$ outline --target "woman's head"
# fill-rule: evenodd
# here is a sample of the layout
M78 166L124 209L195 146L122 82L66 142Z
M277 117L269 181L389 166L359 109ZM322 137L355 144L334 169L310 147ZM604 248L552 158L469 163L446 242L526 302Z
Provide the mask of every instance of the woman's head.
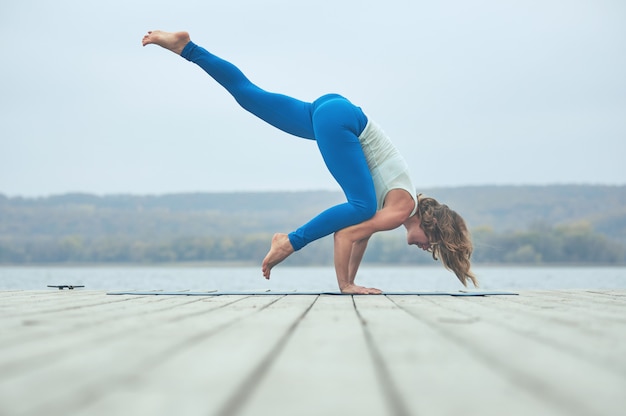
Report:
M464 286L467 286L467 279L471 280L474 286L478 286L478 282L471 270L470 260L473 249L469 231L462 217L446 205L441 204L432 198L424 197L420 194L417 214L421 222L421 227L430 242L430 250L435 260L441 259L443 265L454 273Z

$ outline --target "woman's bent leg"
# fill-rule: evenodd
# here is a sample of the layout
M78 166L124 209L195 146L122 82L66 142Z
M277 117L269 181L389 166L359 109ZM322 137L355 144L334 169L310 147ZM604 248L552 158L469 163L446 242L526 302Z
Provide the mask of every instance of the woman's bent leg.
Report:
M309 139L314 139L314 134L311 117L311 103L304 102L285 95L268 92L254 85L235 65L216 56L190 41L181 52L181 56L198 65L228 91L243 108L275 127L292 135Z
M358 137L365 127L367 119L360 109L341 96L327 96L322 98L323 102L318 106L314 103L313 123L318 146L328 169L341 187L347 199L347 203L342 204L329 208L295 231L289 234L289 239L294 249L298 250L313 241L349 226L357 224L370 218L376 213L376 196L373 181Z

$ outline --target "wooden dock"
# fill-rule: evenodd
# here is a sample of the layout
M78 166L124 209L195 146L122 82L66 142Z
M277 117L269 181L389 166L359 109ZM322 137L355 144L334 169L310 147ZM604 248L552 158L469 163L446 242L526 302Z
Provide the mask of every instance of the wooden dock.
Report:
M626 290L531 291L515 296L471 297L427 296L193 296L109 296L100 291L51 289L47 291L0 291L0 416L151 415L269 415L273 416L420 415L543 415L584 416L623 415L626 411Z

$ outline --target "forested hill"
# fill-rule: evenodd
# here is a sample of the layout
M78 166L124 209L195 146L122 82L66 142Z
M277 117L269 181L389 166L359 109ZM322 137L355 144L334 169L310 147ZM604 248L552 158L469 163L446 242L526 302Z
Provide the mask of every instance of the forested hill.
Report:
M496 231L523 230L538 224L553 226L577 223L587 223L596 231L612 238L626 242L626 186L558 185L550 186L493 186L431 189L424 193L432 196L447 204L465 217L471 228L488 226Z
M198 238L216 241L224 238L259 237L265 241L267 235L277 231L290 231L326 208L344 200L340 192L313 191L309 192L199 193L161 195L112 195L68 194L36 198L8 197L0 196L0 261L39 261L41 256L33 255L31 248L45 243L48 251L55 242L71 238L76 250L80 249L84 259L88 244L125 244L130 245L160 243L162 248L172 244L174 240ZM513 235L534 230L551 230L557 227L573 227L617 243L626 244L626 186L557 185L553 186L484 186L423 189L423 193L449 205L463 216L479 240L496 235ZM514 250L529 249L521 243Z
M150 227L150 232L159 232L180 234L197 233L203 230L237 235L289 229L331 205L342 202L344 196L340 192L313 191L309 192L211 193L170 194L157 196L69 194L38 198L7 197L0 194L0 235L19 233L23 235L55 233L65 234L75 232L90 234L99 232L126 233L131 228ZM495 231L522 230L539 223L553 226L583 221L590 223L594 230L613 238L626 241L626 186L559 185L555 186L490 186L424 189L421 193L435 198L459 212L466 220L470 228L489 227Z

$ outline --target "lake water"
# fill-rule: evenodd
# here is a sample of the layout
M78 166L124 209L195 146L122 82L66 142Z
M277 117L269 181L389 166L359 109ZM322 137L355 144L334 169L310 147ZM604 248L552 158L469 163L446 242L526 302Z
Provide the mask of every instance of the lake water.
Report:
M262 277L259 267L185 267L172 265L143 267L127 266L112 267L108 266L62 267L0 267L0 290L46 290L48 285L84 285L85 289L100 290L184 290L201 291L212 290L235 291L253 290L298 291L337 291L337 285L333 267L301 267L277 266L272 273L272 279L267 281ZM580 289L626 289L626 267L485 267L475 266L483 290ZM389 291L455 291L463 288L454 275L441 267L395 267L362 265L356 283Z

